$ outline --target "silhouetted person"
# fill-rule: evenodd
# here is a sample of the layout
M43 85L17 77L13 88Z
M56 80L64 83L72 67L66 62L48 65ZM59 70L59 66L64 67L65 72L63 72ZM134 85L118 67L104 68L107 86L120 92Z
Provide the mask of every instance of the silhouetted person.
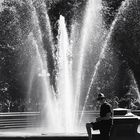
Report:
M99 101L101 105L100 108L100 117L96 118L96 122L91 122L86 124L87 133L88 133L89 140L92 140L92 136L91 129L96 130L100 130L100 134L103 140L107 140L109 139L110 131L112 124L112 114L111 105L108 103L107 102L105 98L104 94L100 93L98 96L97 100Z
M121 98L118 105L119 108L127 108L127 102L125 98L121 97Z
M118 101L119 103L119 98L116 96L113 98L112 105L113 110L114 108L118 108L118 103L119 105Z

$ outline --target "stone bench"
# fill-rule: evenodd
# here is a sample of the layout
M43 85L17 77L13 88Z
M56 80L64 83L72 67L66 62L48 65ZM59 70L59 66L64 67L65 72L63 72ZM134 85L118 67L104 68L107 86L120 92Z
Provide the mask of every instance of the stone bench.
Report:
M140 122L139 121L137 117L114 117L113 122L113 124L110 135L110 140L136 140L140 139L140 134L138 134L137 129Z
M140 119L139 121L137 117L114 117L113 120L113 125L111 129L110 136L110 140L140 140L140 135L137 131L138 126L140 123ZM99 133L91 135L93 136L93 140L104 140L100 134L101 133Z

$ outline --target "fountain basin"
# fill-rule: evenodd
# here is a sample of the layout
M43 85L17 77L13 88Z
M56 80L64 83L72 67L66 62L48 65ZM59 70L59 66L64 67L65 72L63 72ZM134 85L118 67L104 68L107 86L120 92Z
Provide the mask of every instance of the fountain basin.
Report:
M48 136L44 135L46 136L1 136L0 138L4 140L24 140L22 139L27 140L39 140L37 139L46 140L44 139L51 140L65 140L63 139L72 140L87 140L87 136Z
M0 138L4 140L23 140L21 139L28 140L35 140L40 139L45 140L43 139L52 140L61 140L65 139L70 140L87 140L87 135L86 131L70 133L50 133L45 130L46 128L42 129L44 128L39 127L39 123L37 123L40 119L40 113L38 112L15 112L11 113L0 113ZM136 140L140 138L140 132L138 132L138 128L140 123L140 117L132 116L120 116L118 117L114 117L114 123L113 127L114 127L111 133L111 140L117 140L118 137L115 136L119 134L119 140L122 138L131 140L132 139ZM101 138L99 134L99 131L93 131L93 136L94 140L100 140ZM94 114L95 116L95 112L89 112L91 113L86 113L85 115L91 116ZM120 127L123 128L123 132L125 132L126 133L122 133L122 129L120 132ZM127 129L128 127L129 126L135 129ZM121 126L122 124L123 126L123 127ZM130 136L131 134L131 138Z

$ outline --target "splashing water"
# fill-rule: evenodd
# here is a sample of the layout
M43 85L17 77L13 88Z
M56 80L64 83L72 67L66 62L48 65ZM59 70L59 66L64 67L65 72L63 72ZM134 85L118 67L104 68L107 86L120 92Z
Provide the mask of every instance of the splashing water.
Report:
M100 16L97 18L98 13L101 8L101 1L95 1L97 0L92 1L90 0L87 9L87 15L85 15L85 24L82 31L80 47L81 48L80 55L80 60L79 68L76 80L77 80L77 89L75 95L73 89L72 62L72 49L68 37L65 20L63 16L60 16L59 23L58 21L59 27L58 34L57 65L58 71L56 77L57 93L52 96L54 96L52 100L50 97L48 97L51 102L51 107L50 112L52 109L54 115L58 114L55 118L49 113L48 112L46 113L50 114L49 119L47 118L45 119L49 120L50 118L54 118L49 121L50 131L55 132L62 132L69 133L75 131L76 124L76 120L78 120L77 115L81 87L81 83L82 69L84 63L86 46L88 45L90 49L90 46L94 44L91 43L95 42L99 35L96 30L98 30L96 26L100 27L101 23L101 18ZM95 37L90 38L90 37L92 33L96 34ZM55 121L60 123L56 123L58 124L53 125ZM95 21L94 21L96 18L96 24L94 25ZM100 48L96 45L97 46L96 50ZM90 19L92 19L92 25L90 20ZM75 104L73 104L74 99L75 100ZM89 30L91 31L89 34ZM95 8L92 7L94 6Z
M77 83L76 87L77 87L75 94L73 90L73 86L72 65L72 50L71 46L74 46L69 43L68 33L67 32L65 20L63 16L60 16L60 18L58 22L59 26L58 35L57 56L57 66L56 83L57 93L54 93L51 89L51 85L47 82L49 78L42 74L43 82L42 90L43 94L46 94L46 100L45 102L47 103L45 108L47 109L46 113L47 127L48 127L47 131L55 133L61 132L68 133L75 131L75 128L77 124L78 119L77 114L78 116L79 102L81 91L82 81L81 79L84 72L82 68L84 64L87 47L87 45L89 49L93 44L93 50L97 53L100 49L96 42L97 42L98 38L100 38L99 35L102 31L98 29L102 23L101 16L96 16L98 15L101 8L101 0L100 1L94 0L89 0L85 17L84 22L84 24L80 41L81 41L80 46L80 59L79 61L77 77L76 76ZM45 73L46 68L45 70L42 66L42 73ZM46 87L43 86L49 86L49 90L44 88ZM93 37L90 35L92 34L96 35ZM48 92L45 92L45 90L48 90ZM38 54L38 55L40 59L39 52ZM75 103L73 104L74 99ZM95 54L96 58L97 54ZM42 63L42 61L39 62ZM92 23L91 21L92 18ZM44 79L47 78L46 80ZM55 123L58 122L57 124Z
M96 57L98 57L98 54L96 54L100 49L100 45L99 47L96 43L101 32L101 28L99 29L102 25L102 19L100 14L99 13L100 9L101 11L101 0L89 0L87 4L87 7L85 13L84 21L81 34L80 50L79 55L80 53L80 58L78 66L78 71L77 75L78 75L77 79L77 83L76 87L77 87L76 91L76 95L75 102L76 110L80 109L79 108L80 99L80 95L82 90L82 83L84 75L84 66L86 62L85 61L86 57L87 53L86 55L88 49L93 47L94 51L94 58L97 59ZM75 115L76 120L78 120L78 114ZM93 61L95 61L94 59ZM97 30L99 31L96 31Z
M95 66L95 70L94 70L90 84L88 90L85 100L82 112L80 117L80 121L79 122L81 123L85 110L86 105L89 97L92 86L93 85L95 80L96 80L98 72L98 70L100 66L102 60L105 59L106 54L108 50L107 51L108 47L108 44L112 35L113 31L114 31L114 27L115 27L117 20L118 22L120 12L126 8L126 5L129 3L123 2L121 6L120 7L119 11L117 15L110 28L110 32L108 34L104 44L102 48L100 56L98 61Z
M72 80L72 50L70 45L69 44L68 34L67 32L65 20L63 16L60 16L60 18L58 22L59 26L58 36L57 53L56 59L57 63L56 70L57 68L56 81L57 91L58 92L54 91L53 85L50 84L50 75L48 69L48 65L47 63L49 58L47 56L49 52L46 53L46 51L52 51L48 49L50 46L53 52L53 45L51 41L49 40L52 40L51 29L48 16L47 13L44 3L42 3L40 7L34 8L33 9L33 17L34 29L32 34L31 32L28 38L28 42L30 42L30 46L32 46L35 53L32 57L31 62L32 64L30 70L29 76L28 97L30 97L30 92L32 92L33 85L36 78L37 76L37 83L40 87L41 91L40 90L42 96L43 94L41 101L43 101L43 107L41 113L43 117L42 118L42 130L45 134L47 132L54 133L69 133L73 132L74 128L74 119L73 115L75 110L73 108L73 100L74 100ZM38 12L42 14L41 18L38 17ZM39 25L42 24L39 22L43 22L43 26Z
M34 38L30 34L30 39L33 40L33 46L35 47L36 53L36 57L35 62L37 66L38 64L39 69L38 74L39 78L41 78L41 84L40 82L41 88L42 86L41 91L45 100L45 103L43 111L46 112L45 117L43 117L43 128L46 129L44 133L48 132L53 133L70 133L74 131L74 119L73 115L75 110L73 108L73 102L74 98L73 91L72 86L73 88L72 81L72 63L71 48L69 44L68 34L67 31L64 17L60 15L59 24L58 44L57 59L57 72L58 70L56 77L57 93L55 93L49 81L49 74L46 61L41 58L46 54L41 54L38 46L37 43ZM34 72L34 69L32 68L33 72L30 76L31 79L29 88L32 88L32 83L33 79L37 72ZM42 52L44 52L42 47Z
M42 91L44 96L43 96L46 100L45 99L45 104L44 106L46 107L44 107L46 110L47 111L45 115L46 115L47 120L46 120L48 124L47 123L48 130L52 128L55 128L56 124L55 126L56 122L56 117L55 117L53 112L54 108L53 99L54 101L53 92L53 91L49 82L49 74L47 69L47 65L46 61L44 62L42 58L37 44L33 37L32 36L33 44L34 48L35 46L36 52L36 60L38 64L39 70L38 76L41 80L39 81L41 81L40 85L42 86Z
M54 45L52 41L51 27L49 17L47 13L46 7L44 2L41 3L41 6L37 7L33 7L32 15L33 29L28 36L27 41L30 46L28 47L32 47L33 55L31 59L31 66L29 67L30 71L28 74L28 88L27 92L29 97L32 92L34 87L38 90L35 84L38 84L40 88L38 89L40 90L38 94L40 93L42 97L41 100L43 103L43 107L41 111L42 118L43 118L41 126L43 127L43 131L49 133L70 133L75 132L79 119L78 113L80 104L81 94L85 89L83 82L88 85L82 108L82 112L80 118L80 123L81 123L85 111L85 107L87 103L92 86L97 78L101 63L103 59L105 59L109 42L116 23L119 17L117 15L113 22L108 35L105 41L104 46L102 41L104 37L102 35L104 32L102 28L102 17L100 13L102 0L88 0L85 15L83 19L83 23L81 28L82 30L79 35L75 36L77 29L75 30L78 26L75 24L70 35L72 37L69 39L65 21L64 17L60 15L58 22L58 44L56 44L56 52L54 53ZM50 56L52 56L53 61L56 61L54 68L57 72L53 75L57 78L51 83L50 61ZM78 53L79 57L79 60L76 60L77 67L76 77L73 76L73 64L75 60L73 58L74 53ZM85 67L87 60L88 56L92 56L94 58L92 66ZM140 97L137 84L132 73L133 82L139 98L140 100ZM87 82L84 78L88 75L84 74L90 69L90 80ZM72 50L76 45L80 45L78 47L79 50L73 53ZM125 8L124 3L123 3L119 11L118 15L119 15L121 10ZM56 89L55 91L53 83L54 81L56 85ZM75 39L79 38L79 42ZM72 80L76 78L76 81Z
M63 123L65 130L62 131L71 132L73 129L73 111L74 113L73 104L73 91L72 86L73 88L72 81L72 66L71 51L69 43L68 35L66 27L65 20L63 16L60 16L59 23L58 43L58 67L57 82L58 94L58 98L60 106L58 110L59 112L60 110L62 111L61 114L63 114L61 118L57 118L62 120L60 121L63 122Z
M59 122L56 118L55 116L56 115L58 116L58 113L56 109L57 106L55 101L56 99L56 98L53 87L52 86L50 83L50 74L48 70L47 57L46 51L44 49L46 48L43 46L47 45L47 47L51 46L52 47L53 45L51 41L51 32L49 20L47 13L47 12L45 9L45 5L42 1L42 3L38 10L40 10L41 11L37 11L36 8L33 7L33 12L32 14L34 27L33 31L28 37L29 43L30 41L31 46L33 46L35 54L33 54L31 61L32 63L30 72L29 79L28 96L30 97L30 92L32 92L32 90L35 78L37 77L38 81L37 82L41 89L41 95L39 96L43 96L41 100L41 103L43 100L43 106L44 106L41 112L43 112L42 123L43 129L45 126L45 130L42 131L57 131L61 128L59 127L58 129L58 126L62 126L58 123L57 123L58 125L56 126L56 122ZM40 21L37 15L38 15L37 12L42 12L43 16L42 15L43 19L41 20L45 22L45 26L43 32L40 26ZM44 37L47 37L47 43L46 45L44 41L46 38ZM54 116L54 113L55 111L55 115ZM44 34L45 32L45 36Z

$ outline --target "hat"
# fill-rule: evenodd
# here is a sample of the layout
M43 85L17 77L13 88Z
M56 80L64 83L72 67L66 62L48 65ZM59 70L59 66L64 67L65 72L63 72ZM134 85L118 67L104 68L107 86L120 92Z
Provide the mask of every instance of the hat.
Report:
M99 93L97 99L98 100L104 99L105 97L103 93Z

